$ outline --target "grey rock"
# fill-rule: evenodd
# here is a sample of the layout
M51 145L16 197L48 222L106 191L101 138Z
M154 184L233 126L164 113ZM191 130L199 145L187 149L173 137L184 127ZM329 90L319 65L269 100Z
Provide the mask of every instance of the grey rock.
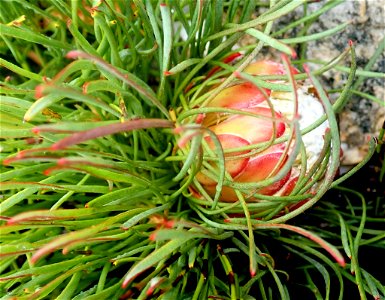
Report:
M308 43L307 58L328 61L343 51L347 46L349 40L353 40L356 46L358 68L363 69L374 53L380 41L384 38L385 28L385 0L361 1L346 1L324 14L311 26L309 33L314 33L329 29L347 21L351 22L345 30L331 37ZM367 152L368 137L377 135L385 120L385 78L367 78L359 88L360 91L374 95L384 103L378 103L353 94L349 102L340 115L340 129L343 145L344 155L342 163L346 165L355 164L362 160ZM341 76L340 72L327 72L322 78L326 88L338 89L346 82L346 76ZM382 53L370 71L385 73L385 53ZM324 5L325 1L309 4L309 11L317 10Z

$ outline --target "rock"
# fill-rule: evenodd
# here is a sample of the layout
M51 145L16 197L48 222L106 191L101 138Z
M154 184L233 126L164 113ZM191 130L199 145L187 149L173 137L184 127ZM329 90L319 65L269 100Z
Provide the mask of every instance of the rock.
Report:
M354 41L356 52L358 69L363 69L375 52L384 36L385 30L385 0L358 0L343 2L321 15L309 28L308 34L315 34L335 27L346 22L351 22L344 30L329 37L307 43L306 56L309 60L320 60L326 62L330 61L347 48L349 40ZM375 102L366 98L353 94L339 116L339 122L343 153L342 164L347 166L359 163L366 155L368 148L368 140L372 137L377 137L385 121L385 78L366 78L356 90L375 96L379 101ZM326 90L342 88L346 82L347 73L332 70L323 74L320 78ZM274 24L273 32L282 28L303 16L303 7L300 7L293 12L277 20ZM256 59L268 59L279 61L280 57L278 51L273 51L268 47L264 47ZM385 51L377 59L370 71L385 73ZM318 10L329 1L315 1L309 3L307 8L308 14ZM303 26L298 26L288 31L282 36L276 38L289 38L297 36ZM242 38L240 45L255 43L255 39L247 35ZM331 102L335 100L338 93L330 93ZM256 14L256 17L267 9L261 7ZM313 70L319 68L318 64L310 64ZM348 60L341 65L349 65ZM300 53L301 49L297 47L296 52ZM360 77L356 76L356 80Z
M309 33L315 33L329 29L347 21L351 22L345 30L331 37L308 43L307 58L328 61L345 49L350 39L355 42L358 68L363 69L376 50L385 33L385 20L384 1L362 1L346 1L322 15L310 28ZM368 137L377 136L385 120L385 78L367 78L357 90L373 95L380 99L380 103L353 94L349 102L339 116L341 137L343 144L344 155L342 163L346 165L351 165L360 162L367 152ZM345 82L347 76L338 72L328 72L322 77L326 88L339 89ZM383 52L370 71L385 73L385 53ZM309 4L309 11L315 11L324 5L325 1Z

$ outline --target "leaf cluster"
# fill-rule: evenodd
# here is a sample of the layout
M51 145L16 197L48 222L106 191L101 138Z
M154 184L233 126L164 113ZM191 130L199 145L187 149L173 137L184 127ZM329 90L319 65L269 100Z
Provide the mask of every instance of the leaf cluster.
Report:
M326 138L325 155L313 172L320 177L326 173L325 183L314 201L295 211L274 219L288 204L304 199L308 184L318 178L302 178L300 192L285 199L267 198L258 203L217 203L212 199L198 199L191 194L189 188L199 167L199 145L194 148L194 140L181 152L177 152L180 137L174 131L182 124L194 134L194 118L208 109L199 106L207 100L207 87L218 86L217 92L235 80L233 70L239 71L258 56L263 46L292 56L296 49L300 56L291 62L301 69L307 42L327 37L345 28L347 23L312 36L306 32L320 15L342 2L328 0L320 11L307 14L307 0L234 1L145 0L119 1L9 0L0 3L1 102L0 113L1 204L0 235L0 299L225 299L287 299L299 289L320 299L342 299L350 282L357 284L359 296L385 297L381 281L359 265L359 247L372 247L383 250L384 228L372 229L383 221L382 198L369 202L360 194L337 185L364 165L365 161L350 173L333 183L333 176L338 167L337 146L338 130L335 117L348 100L351 92L362 93L353 81L355 73L362 78L384 76L368 69L356 71L353 46L331 61L313 61L321 67L308 75L302 72L294 78L300 80L310 76L319 92L323 92L316 77L331 69L349 73L349 79L337 102L331 105L325 95L321 96L328 114L313 124L313 128L326 119L334 121L332 131ZM305 218L301 212L313 206L330 187L338 188L347 205L336 205L334 199L321 200L319 209L309 209ZM273 26L277 19L303 8L303 15L282 29ZM354 275L331 260L326 251L337 257L341 251L352 261L348 264ZM244 56L233 67L223 62L223 58L240 51ZM352 61L350 67L339 65L348 55ZM251 36L254 40L243 47L239 41ZM256 78L258 84L269 84L269 77ZM302 28L296 36L288 38L293 27ZM320 227L317 220L327 221L330 231ZM209 79L205 75L214 68L218 71ZM299 215L294 224L281 224ZM374 62L384 46L383 40L373 60ZM376 149L373 141L367 159ZM364 94L367 98L379 102L374 96ZM329 158L334 164L328 169Z

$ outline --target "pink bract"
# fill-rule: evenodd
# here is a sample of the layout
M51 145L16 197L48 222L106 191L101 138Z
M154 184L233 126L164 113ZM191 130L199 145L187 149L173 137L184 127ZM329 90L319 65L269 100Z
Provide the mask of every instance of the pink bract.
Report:
M271 90L261 89L249 82L242 82L224 89L208 103L207 107L229 108L239 110L248 114L228 114L221 112L207 114L202 124L216 134L224 151L251 145L258 146L259 143L273 141L284 134L286 127L285 121L279 111L273 111L268 104L266 97L269 97ZM225 169L235 183L257 183L275 176L283 167L288 156L284 150L286 144L273 144L258 152L251 153L250 147L243 151L234 152L225 154ZM290 193L292 186L290 178L291 174L291 168L282 178L273 182L269 185L249 190L242 190L244 196L250 201L257 200L253 194L273 195L282 189L285 193ZM244 71L253 75L282 75L286 73L285 67L281 64L270 61L259 61L249 65ZM209 195L215 196L217 181L199 172L197 178ZM238 199L234 190L231 185L224 185L220 197L220 201L232 202ZM205 139L211 149L216 150L208 134ZM215 171L217 167L214 162L212 165ZM294 68L292 73L298 73Z

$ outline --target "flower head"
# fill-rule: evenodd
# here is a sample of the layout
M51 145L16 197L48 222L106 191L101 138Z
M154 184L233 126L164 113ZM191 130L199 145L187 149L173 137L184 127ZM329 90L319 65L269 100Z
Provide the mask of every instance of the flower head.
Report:
M286 141L278 143L275 140L290 131L289 122L294 114L294 100L291 92L279 92L261 88L250 82L240 82L224 89L206 105L212 107L233 109L239 112L233 114L220 112L207 114L202 124L216 135L224 152L225 169L230 180L223 186L220 197L220 201L237 201L238 198L233 184L256 183L273 178L285 165L291 150L290 145ZM248 201L258 200L258 194L267 195L288 195L293 188L298 177L299 167L292 166L285 173L267 184L257 188L239 189ZM286 73L284 65L270 61L258 61L246 67L244 72L254 75L282 75ZM196 178L209 195L215 195L218 178L215 173L217 169L215 161L207 169L203 169L197 174ZM215 145L210 135L206 135L205 140L207 146L206 150L212 153L216 153ZM293 67L292 73L299 73ZM313 97L315 101L319 101Z

